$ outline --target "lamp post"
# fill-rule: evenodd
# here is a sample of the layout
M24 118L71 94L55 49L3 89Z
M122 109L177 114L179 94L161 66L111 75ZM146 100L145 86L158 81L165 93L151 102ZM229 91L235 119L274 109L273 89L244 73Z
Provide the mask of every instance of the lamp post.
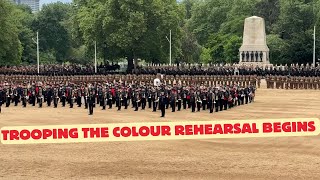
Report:
M94 63L95 69L95 73L97 73L97 43L95 40L95 56Z
M170 45L170 49L169 56L170 60L169 61L170 67L172 63L172 33L170 29L170 36L169 39L166 35L166 38L168 41Z
M314 42L313 55L313 64L314 68L315 66L316 61L315 63L316 60L316 53L315 55L316 51L316 26L314 26Z
M37 72L39 76L40 70L40 66L39 68L40 63L39 50L39 35L38 30L36 34L37 34L37 38L35 41L32 37L32 39L37 46Z
M315 20L314 25L315 23L314 27L314 31L313 36L314 42L313 47L314 45L313 50L313 65L315 68L316 60L316 20ZM313 13L314 19L316 19L315 11L315 1L313 0Z

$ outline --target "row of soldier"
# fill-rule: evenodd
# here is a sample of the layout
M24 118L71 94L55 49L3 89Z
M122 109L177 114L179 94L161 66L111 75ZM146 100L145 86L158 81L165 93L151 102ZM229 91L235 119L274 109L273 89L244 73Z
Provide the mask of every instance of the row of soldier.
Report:
M259 76L272 75L280 75L303 76L320 76L320 66L315 66L307 64L305 65L293 65L295 64L287 65L259 65L227 64L224 65L220 64L208 65L197 64L193 64L165 65L152 65L148 65L138 66L133 73L139 75L143 74L150 75L155 75L158 73L169 75L233 75L237 74L242 75L255 75ZM106 70L100 71L100 69L107 69L105 68L97 68L98 71L96 73L94 66L90 65L85 66L78 64L71 65L41 65L39 74L37 72L37 66L33 65L25 66L0 66L0 75L42 75L48 76L81 75L105 75L117 73L121 73L125 74L130 71L125 72L105 71ZM119 66L115 68L118 69L120 65L115 65L113 66Z
M219 84L229 85L238 84L242 86L246 86L251 85L258 86L260 89L261 80L261 76L242 76L238 75L232 76L206 76L202 75L194 76L180 75L182 76L176 75L177 76L169 75L133 75L130 74L126 75L110 75L106 76L102 75L86 76L29 76L16 75L6 76L0 76L0 82L5 82L3 81L10 82L21 83L27 81L35 82L39 81L44 82L44 81L53 82L61 82L65 83L69 81L77 83L86 82L93 83L116 82L127 83L125 84L132 83L139 84L144 83L148 83L152 84L155 78L159 78L165 85L170 84L184 84L188 85L195 84L195 85L200 84L207 84L211 86L215 86Z
M320 89L320 77L305 77L285 76L267 76L266 78L267 88L270 89L316 89L314 90Z
M165 110L171 107L172 112L190 108L192 112L203 110L209 110L210 113L226 110L235 106L246 104L253 101L256 87L252 86L243 87L237 86L207 86L167 85L155 86L148 84L139 85L137 84L129 84L128 86L123 83L89 84L82 83L78 84L73 83L56 85L48 83L48 84L37 83L18 85L7 83L0 87L0 111L3 102L7 108L12 102L17 107L20 102L24 108L29 104L35 107L37 103L40 109L45 102L50 107L53 102L53 107L57 109L59 102L63 107L69 104L69 108L73 108L75 103L80 108L83 104L89 111L89 115L92 115L94 107L101 106L104 111L108 106L110 110L115 105L119 111L123 106L126 110L131 103L135 111L140 109L152 108L153 111L161 110L161 117L165 117Z

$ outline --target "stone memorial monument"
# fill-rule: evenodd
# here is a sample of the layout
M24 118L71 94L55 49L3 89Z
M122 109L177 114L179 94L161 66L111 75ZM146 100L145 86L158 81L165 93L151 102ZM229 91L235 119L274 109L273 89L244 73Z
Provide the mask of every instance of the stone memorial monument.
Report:
M243 43L240 49L239 50L240 59L239 64L247 64L262 65L266 65L270 64L269 57L269 49L267 45L266 39L265 22L263 18L255 16L250 17L245 19L244 28L243 39Z

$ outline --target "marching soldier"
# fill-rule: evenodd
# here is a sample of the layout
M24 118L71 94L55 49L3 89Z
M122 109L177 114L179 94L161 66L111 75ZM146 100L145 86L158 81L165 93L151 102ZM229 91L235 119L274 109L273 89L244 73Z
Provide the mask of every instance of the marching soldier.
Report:
M228 91L225 89L223 92L223 100L222 98L223 104L223 108L224 106L223 110L227 110L228 109L228 105L229 95L230 95Z
M200 112L202 102L201 98L200 93L199 91L196 91L196 95L197 105L197 112Z
M59 91L57 87L55 87L54 90L53 94L53 98L54 102L53 100L54 104L54 108L57 108L58 103L59 99Z
M273 76L271 76L270 81L270 88L273 89L274 89L275 77Z
M313 82L313 87L316 91L317 90L318 82L318 78L316 77L314 77ZM319 86L319 88L320 88L320 87Z
M73 89L70 87L68 95L69 98L70 108L74 108L73 107L75 96L77 94L75 94Z
M47 88L46 92L46 96L47 106L50 107L51 105L53 93L53 91L51 87L47 87L46 90Z
M286 81L286 77L284 76L281 77L280 88L283 89L284 89L284 85Z
M156 111L158 107L159 99L159 97L158 93L155 89L152 94L153 108L153 112L157 112Z
M13 94L14 106L17 106L19 102L20 98L20 96L18 90L19 87L15 87L13 90Z
M208 108L210 111L210 113L213 113L213 103L214 95L211 89L210 88L208 95Z
M275 85L276 89L279 89L280 85L280 76L275 76Z
M181 111L181 102L182 104L181 100L182 102L181 96L181 92L182 91L178 90L177 95L177 103L178 111Z
M40 85L38 88L39 88L38 92L38 96L39 108L42 108L43 100L43 89Z
M183 104L183 109L186 109L187 105L187 90L185 89L184 88L182 92ZM188 102L188 104L189 104L189 103Z
M172 112L175 112L176 104L176 99L177 101L176 97L176 93L173 89L173 91L170 95L170 105L172 109Z
M289 89L289 85L290 83L290 87L291 89L291 85L290 80L291 82L290 77L284 77L285 81L285 89L288 90Z
M243 88L241 88L240 93L239 100L240 98L240 105L244 105L245 93Z
M80 87L77 89L77 93L76 102L78 107L81 107L82 103L81 101L82 97L82 89Z
M152 103L152 93L150 89L149 87L146 93L147 98L148 96L148 108L151 109Z
M93 88L91 87L89 91L88 101L89 115L93 115L93 109L95 102L95 93Z
M248 104L249 100L249 88L247 87L244 89L244 93L245 97L244 95L245 100L245 104Z
M66 89L65 88L61 88L61 92L62 96L61 97L62 107L65 107L66 101Z
M139 102L140 102L138 90L137 89L135 93L134 91L133 102L135 110L133 111L138 111Z
M122 92L122 103L124 106L126 110L128 106L128 94L126 89L125 88Z
M270 85L270 76L268 74L265 79L266 81L267 89L271 88Z
M102 110L106 110L107 98L107 94L106 89L104 86L102 89L102 95L101 99L102 103Z
M1 109L4 99L5 94L4 91L0 85L0 112L1 114Z
M23 89L22 98L22 104L24 108L26 107L28 98L28 90L25 86Z
M116 94L116 98L115 96L116 102L116 107L118 107L118 111L122 110L121 109L121 105L122 97L119 89L117 89Z
M108 98L107 103L109 105L109 109L112 109L112 102L113 104L112 99L113 99L111 90L110 88L107 94L107 100Z
M89 91L88 87L84 87L82 96L83 98L84 103L85 105L85 109L88 109L88 103L89 95Z
M202 104L202 109L205 110L206 110L207 100L207 94L204 90L203 93L202 91L200 96Z
M299 88L302 89L303 89L304 83L304 78L302 77L300 77L299 82Z
M192 91L190 91L190 103L192 111L193 112L195 112L196 102L196 98L195 93L192 89Z
M304 89L308 89L309 81L308 77L303 77L303 79Z
M141 104L142 110L145 110L146 104L146 93L145 89L142 89L141 92L140 96L141 98Z
M250 76L247 75L245 81L246 79L246 85L249 86L251 81L250 80Z
M308 77L308 87L309 89L313 89L313 86L314 82L312 81L314 81L313 77Z
M11 102L12 92L12 88L10 87L6 89L6 107L9 107Z
M161 91L161 95L159 100L159 104L161 112L161 117L165 117L165 111L167 102L167 98L165 94L164 95L164 91Z
M295 81L294 86L295 89L299 89L299 84L300 80L299 77L295 77Z
M258 89L259 87L260 89L261 81L261 76L257 76Z

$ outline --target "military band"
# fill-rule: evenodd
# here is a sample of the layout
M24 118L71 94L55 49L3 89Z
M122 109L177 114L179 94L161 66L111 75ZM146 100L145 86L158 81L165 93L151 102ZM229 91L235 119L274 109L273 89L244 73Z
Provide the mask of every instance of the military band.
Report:
M171 107L171 112L173 112L190 109L191 112L207 111L210 113L226 110L239 105L247 104L253 102L256 87L252 85L244 87L239 84L229 85L223 85L211 86L207 84L188 85L184 84L179 84L155 86L148 83L126 83L118 82L96 83L80 83L80 84L68 82L68 83L37 82L27 83L20 85L6 83L1 86L1 103L6 99L6 107L10 107L10 102L13 101L18 105L21 101L22 106L26 107L28 103L34 106L38 104L41 109L45 101L49 108L53 101L54 108L58 108L60 103L63 108L68 104L71 109L76 102L78 108L82 108L81 104L85 103L85 107L92 116L94 107L100 106L104 111L108 105L110 110L114 104L119 112L122 108L127 109L131 101L134 111L149 109L156 113L158 109L161 111L161 117L165 117L165 111Z

